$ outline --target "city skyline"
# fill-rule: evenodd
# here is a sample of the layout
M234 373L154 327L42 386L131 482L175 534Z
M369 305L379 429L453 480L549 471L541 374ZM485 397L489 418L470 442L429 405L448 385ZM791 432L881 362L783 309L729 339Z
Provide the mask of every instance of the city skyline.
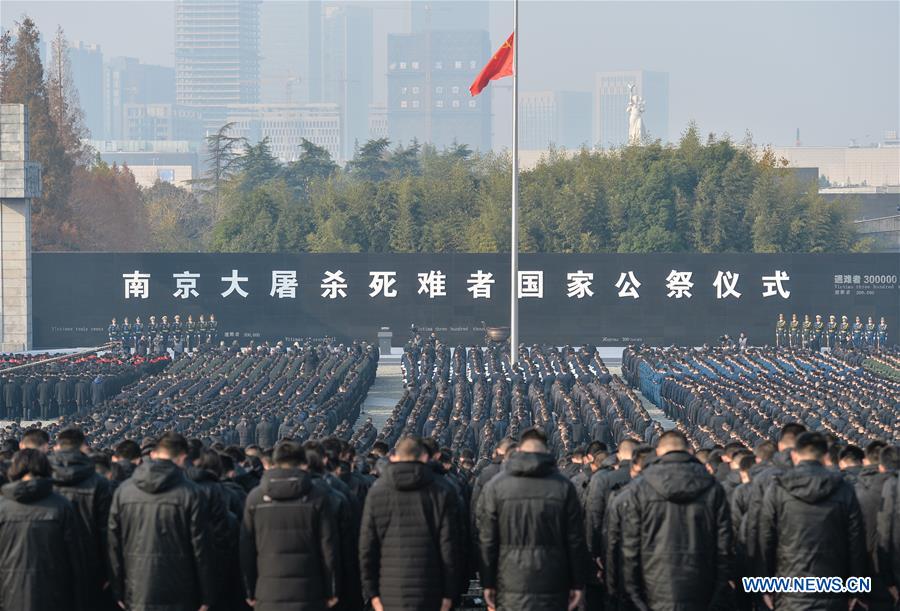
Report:
M798 128L803 145L836 146L881 142L885 132L898 129L898 67L897 4L885 2L720 2L558 3L524 2L521 14L520 85L524 91L591 92L598 72L640 70L669 72L668 133L659 137L675 141L691 120L696 122L701 132L727 133L740 141L749 130L758 144L794 145ZM70 40L100 46L105 60L119 56L138 57L143 64L174 65L174 2L6 2L1 21L6 29L25 12L35 19L46 42L59 23ZM373 9L372 72L372 106L387 105L387 41L391 33L409 33L421 19L422 3L388 2L355 2ZM495 47L509 29L510 2L466 2L476 24L488 13L491 48ZM509 88L496 86L491 107L493 148L501 148L509 142ZM95 4L107 14L103 28L87 22L84 17ZM431 18L439 23L457 13L443 13L448 3L436 3ZM155 32L153 37L134 35L135 24ZM796 17L815 12L815 29ZM726 39L742 35L747 43L727 46ZM612 21L637 27L600 27ZM541 36L533 36L538 18L542 25ZM561 35L562 27L571 27L571 34ZM566 70L551 68L564 61ZM270 104L282 100L259 99Z

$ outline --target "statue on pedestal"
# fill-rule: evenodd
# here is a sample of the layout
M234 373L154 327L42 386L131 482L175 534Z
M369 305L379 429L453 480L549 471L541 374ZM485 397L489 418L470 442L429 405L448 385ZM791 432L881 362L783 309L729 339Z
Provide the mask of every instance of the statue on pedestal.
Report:
M629 135L628 142L632 145L639 145L645 140L645 134L642 117L645 107L643 98L636 94L635 88L635 84L629 84L628 87L630 92L629 101L626 111L629 115Z

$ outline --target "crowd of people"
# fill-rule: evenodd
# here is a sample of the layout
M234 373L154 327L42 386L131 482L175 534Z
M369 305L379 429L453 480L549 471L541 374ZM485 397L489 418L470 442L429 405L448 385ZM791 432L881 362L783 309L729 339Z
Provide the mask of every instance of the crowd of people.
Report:
M0 355L0 420L47 420L74 414L83 414L117 394L127 385L145 376L151 376L164 369L171 362L167 356L143 357L138 355L126 357L113 354L91 354L57 357L45 354L20 355L14 354Z
M780 314L775 327L775 346L781 348L808 349L817 351L824 347L832 349L843 347L861 348L866 347L881 349L889 346L888 339L888 326L885 318L881 317L877 324L871 315L864 324L860 315L856 316L852 324L847 315L842 315L839 323L835 315L829 315L828 320L824 321L822 315L816 314L812 320L809 314L804 315L803 322L800 321L797 314L792 314L790 321L786 320L784 314Z
M900 382L876 375L862 366L855 351L839 349L832 353L756 348L741 352L718 349L627 348L623 356L623 375L679 426L696 449L736 441L750 447L774 438L780 427L789 422L799 422L830 435L840 443L862 445L871 439L900 440ZM879 359L897 359L896 348L890 352L879 353Z
M722 610L896 608L900 583L900 449L897 445L900 385L861 367L853 350L820 355L811 351L630 348L623 354L622 377L610 372L594 348L521 347L514 366L507 348L450 348L435 338L414 338L402 357L404 394L379 432L371 420L359 421L359 406L374 377L378 353L366 344L315 343L207 350L178 358L164 371L137 381L84 416L67 417L49 430L28 429L0 443L0 609L144 609L156 611L321 609L446 611L463 603L476 582L489 609ZM749 593L744 577L871 577L870 588ZM677 424L667 431L650 415L639 392ZM900 362L895 351L879 355L887 366Z
M125 353L143 355L153 354L160 355L170 350L176 353L198 349L209 346L215 346L218 339L218 323L214 314L205 315L200 314L196 322L191 314L183 322L180 314L175 314L170 322L168 315L162 315L158 322L156 315L151 315L145 324L139 315L131 323L128 317L123 318L121 323L113 317L107 331L109 343L118 344Z

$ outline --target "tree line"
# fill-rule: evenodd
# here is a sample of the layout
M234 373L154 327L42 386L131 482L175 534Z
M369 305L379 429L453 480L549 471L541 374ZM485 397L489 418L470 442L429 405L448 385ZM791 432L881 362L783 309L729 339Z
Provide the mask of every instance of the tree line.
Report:
M463 144L439 150L428 144L395 145L383 138L359 144L352 160L341 168L323 148L303 139L296 160L284 164L273 155L267 140L251 143L233 135L229 124L206 138L205 172L186 189L160 182L149 188L139 188L127 166L106 165L83 144L87 135L72 79L64 33L59 28L53 41L46 75L37 49L41 34L27 16L17 26L15 40L8 31L0 35L0 100L27 104L29 115L31 157L43 165L43 196L33 204L33 247L38 250L279 252L495 252L509 250L511 164L509 154L475 153ZM692 124L675 144L654 143L605 151L581 150L571 154L551 149L537 166L520 174L520 248L525 252L840 252L866 250L869 245L858 237L852 223L853 201L824 199L812 185L799 184L769 151L712 134L704 140Z

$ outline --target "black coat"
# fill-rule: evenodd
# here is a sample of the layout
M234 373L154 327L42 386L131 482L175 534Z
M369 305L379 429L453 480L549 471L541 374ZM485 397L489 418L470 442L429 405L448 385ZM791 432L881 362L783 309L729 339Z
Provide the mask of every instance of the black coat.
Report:
M272 469L265 472L259 487L255 488L247 498L240 537L241 561L248 597L256 600L256 611L291 611L325 610L327 599L337 596L340 571L340 538L337 519L331 510L327 494L323 488L314 486L309 475L303 471L292 469Z
M420 611L439 609L443 598L454 598L458 583L456 538L453 528L457 523L457 500L446 486L442 485L428 466L419 462L397 462L389 464L367 495L363 515L359 547L359 556L364 600L379 596L385 609Z
M836 577L866 576L868 567L863 519L859 504L853 488L840 474L829 470L817 462L807 461L800 463L793 469L776 477L775 481L765 494L760 524L760 546L767 576L793 576ZM848 594L818 594L776 594L776 608L782 611L797 611L811 609L826 611L847 610Z
M610 494L630 482L630 461L622 461L615 469L609 466L603 467L593 474L588 484L587 491L584 498L586 538L589 550L593 557L603 558L605 554L604 535L606 527L604 522Z
M478 503L479 556L482 586L496 589L498 610L565 609L569 591L584 588L589 562L585 543L582 513L576 490L570 481L557 471L554 458L550 454L517 452L506 461L503 471L485 486Z
M108 530L112 588L116 600L124 601L129 610L168 611L194 611L202 604L210 604L214 597L215 581L213 558L213 546L205 504L196 486L185 477L183 471L171 461L147 461L135 469L134 474L116 489L111 507Z
M878 535L877 548L877 554L880 572L889 585L900 585L900 479L895 475L885 482L882 492L882 504L877 517L877 531Z
M79 451L57 451L49 457L53 472L53 482L55 491L69 500L79 516L84 533L87 537L84 562L87 577L86 592L89 604L97 604L102 598L102 586L107 580L107 529L110 505L112 500L112 487L109 481L96 473L93 462L90 458Z
M705 611L717 600L723 600L728 591L727 581L732 578L731 558L732 532L729 507L722 487L695 458L685 452L669 452L644 468L640 478L634 481L631 494L623 499L621 533L622 581L630 602L638 609L658 611Z
M866 549L870 563L866 575L872 575L872 589L867 597L867 601L873 611L892 608L892 600L884 579L877 569L877 544L878 540L877 525L877 517L882 504L882 493L885 483L893 477L893 473L881 473L876 465L868 465L861 470L854 486L862 514L866 538Z
M10 483L3 486L0 501L0 608L12 611L76 610L85 608L84 586L86 582L82 557L85 543L76 511L68 500L52 491L52 482L46 478Z

